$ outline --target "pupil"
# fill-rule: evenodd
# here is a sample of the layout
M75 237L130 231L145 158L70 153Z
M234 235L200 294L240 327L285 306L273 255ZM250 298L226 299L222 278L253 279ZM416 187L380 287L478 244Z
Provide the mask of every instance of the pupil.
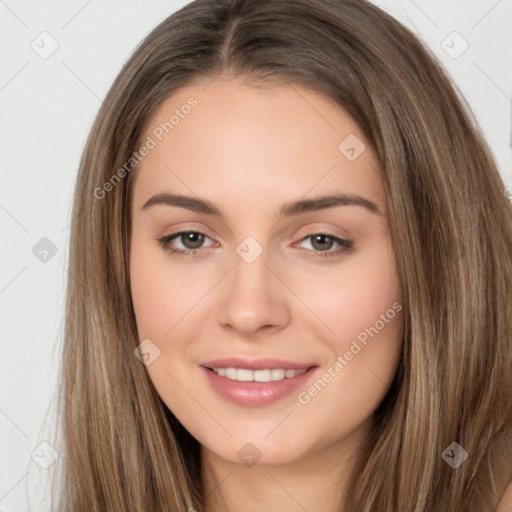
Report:
M201 246L202 242L202 238L201 238L203 235L199 233L188 233L184 236L186 236L186 241L188 242L192 242L192 247L190 248L197 248ZM199 240L194 240L194 238L196 238L199 237Z
M313 247L317 241L320 241L320 249L328 249L331 247L327 247L323 246L322 248L322 242L326 243L325 242L325 240L331 237L329 237L325 235L315 235L313 239ZM331 242L332 244L332 241Z

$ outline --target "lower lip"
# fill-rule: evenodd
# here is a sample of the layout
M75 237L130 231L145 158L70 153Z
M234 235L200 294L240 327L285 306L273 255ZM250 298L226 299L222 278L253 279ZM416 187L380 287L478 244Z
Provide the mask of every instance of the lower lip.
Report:
M305 384L318 367L310 367L306 372L292 378L285 378L279 381L263 382L257 382L253 381L243 382L220 376L213 371L205 367L201 367L214 390L224 398L236 404L248 407L256 407L269 404L278 400L298 389Z

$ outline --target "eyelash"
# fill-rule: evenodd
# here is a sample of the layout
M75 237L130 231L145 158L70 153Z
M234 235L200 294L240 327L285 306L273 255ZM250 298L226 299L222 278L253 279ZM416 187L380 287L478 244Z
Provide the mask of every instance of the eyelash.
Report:
M337 250L318 251L308 250L306 251L316 253L310 257L318 257L325 258L334 257L340 254L355 252L355 249L352 242L348 240L339 238L322 232L315 232L305 236L298 242L302 242L316 235L323 235L332 240L341 246ZM157 239L158 243L166 250L179 257L188 258L198 256L204 247L197 249L179 249L171 248L169 245L173 239L185 234L199 234L209 238L205 233L198 231L180 231Z

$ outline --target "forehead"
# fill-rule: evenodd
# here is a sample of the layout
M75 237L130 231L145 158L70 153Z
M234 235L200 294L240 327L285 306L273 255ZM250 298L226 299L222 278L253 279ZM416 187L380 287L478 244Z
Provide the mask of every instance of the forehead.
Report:
M135 180L135 201L140 204L153 193L177 191L211 198L217 201L260 205L290 201L306 195L318 195L336 192L369 196L385 211L384 193L375 156L361 130L347 114L329 98L296 85L287 84L258 87L247 85L242 78L218 78L213 81L184 87L163 102L147 122L141 141L151 141L152 148L140 162L133 173Z

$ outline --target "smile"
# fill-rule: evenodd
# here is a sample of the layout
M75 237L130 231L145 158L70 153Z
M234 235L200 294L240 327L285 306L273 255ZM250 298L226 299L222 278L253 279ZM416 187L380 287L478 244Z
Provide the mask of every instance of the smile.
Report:
M212 368L211 370L215 372L218 375L225 378L242 382L249 382L253 381L258 382L264 382L279 381L288 378L293 378L307 371L306 369L301 370L285 369L266 369L254 370L246 369L238 369L230 367L231 368Z
M206 378L206 384L221 398L237 405L247 407L255 407L268 405L291 395L299 389L307 387L308 381L320 370L320 366L311 366L302 369L262 368L255 370L244 368L223 367L213 368L201 366L202 371Z

